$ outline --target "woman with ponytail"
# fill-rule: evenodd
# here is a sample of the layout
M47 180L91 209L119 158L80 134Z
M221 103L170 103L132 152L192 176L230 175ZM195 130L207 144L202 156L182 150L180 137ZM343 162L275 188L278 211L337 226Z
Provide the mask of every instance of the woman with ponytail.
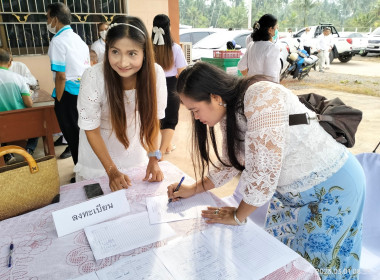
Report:
M271 81L279 83L280 79L281 64L280 57L280 47L275 44L275 40L277 39L278 27L277 19L272 14L264 14L259 20L254 23L251 37L253 42L249 43L245 53L239 62L238 68L242 73L244 75L266 75Z
M161 133L161 141L160 150L162 154L168 154L175 149L175 145L171 142L174 134L175 128L178 122L178 114L180 103L179 98L175 92L176 85L178 76L187 65L185 57L180 46L173 42L170 31L170 20L168 16L163 14L160 14L154 17L153 24L152 39L156 62L164 69L166 78L167 88L167 106L165 112L165 118L161 119L160 123Z

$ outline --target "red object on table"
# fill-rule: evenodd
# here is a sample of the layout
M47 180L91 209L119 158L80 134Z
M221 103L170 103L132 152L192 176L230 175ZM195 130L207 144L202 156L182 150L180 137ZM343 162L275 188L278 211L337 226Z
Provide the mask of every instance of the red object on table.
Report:
M228 50L224 51L220 50L214 50L213 53L213 58L240 58L240 57L242 54L243 53L239 50Z

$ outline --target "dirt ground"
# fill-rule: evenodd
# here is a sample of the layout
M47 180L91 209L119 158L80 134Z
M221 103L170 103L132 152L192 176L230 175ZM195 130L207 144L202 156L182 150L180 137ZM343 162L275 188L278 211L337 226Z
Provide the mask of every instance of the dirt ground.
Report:
M338 97L348 105L361 110L363 113L363 118L356 134L356 142L354 147L350 149L354 154L372 151L380 140L380 56L371 55L364 57L358 56L354 56L352 60L347 63L340 63L339 60L334 60L329 69L322 73L312 70L311 69L310 76L301 81L295 80L289 77L281 82L284 86L290 89L296 94L301 94L313 92L325 96L329 99ZM380 148L376 151L380 152Z
M380 56L370 56L364 57L358 56L354 56L352 60L347 63L342 63L335 59L331 65L329 70L326 70L323 74L317 71L311 70L308 76L301 81L289 77L281 82L287 88L294 90L313 88L317 88L335 91L342 91L350 93L374 96L380 97Z

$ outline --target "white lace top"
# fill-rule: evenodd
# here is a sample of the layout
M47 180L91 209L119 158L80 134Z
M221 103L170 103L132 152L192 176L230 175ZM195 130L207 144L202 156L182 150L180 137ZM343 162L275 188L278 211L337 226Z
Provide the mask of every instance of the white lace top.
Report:
M245 164L245 170L241 173L240 186L240 191L245 202L251 205L260 206L266 203L272 196L276 190L280 192L299 192L304 191L324 181L341 168L349 156L346 147L337 142L321 127L317 121L311 121L310 125L303 125L289 126L289 114L294 114L308 112L311 117L316 114L308 110L303 104L299 102L297 96L281 85L269 82L258 82L249 87L245 94L244 101L244 114L246 119L238 113L238 122L244 141L239 148L237 156L239 162ZM226 167L220 164L218 168L210 169L208 176L216 187L224 185L240 172L232 167ZM220 122L223 138L223 159L227 159L226 140L226 118Z
M82 77L80 90L77 107L79 116L78 123L80 129L78 162L74 169L78 178L88 179L103 176L106 174L104 169L100 161L92 149L86 137L85 130L92 130L100 127L101 135L106 145L108 151L113 161L118 168L123 171L131 167L146 164L148 161L147 153L141 144L139 134L140 134L139 115L138 110L135 115L136 93L134 89L125 91L125 97L124 101L127 123L127 135L130 145L127 149L120 143L112 129L108 100L105 92L105 88L103 70L103 63L99 63L85 71ZM158 116L159 119L164 118L167 99L167 92L165 74L161 66L155 63L156 77Z

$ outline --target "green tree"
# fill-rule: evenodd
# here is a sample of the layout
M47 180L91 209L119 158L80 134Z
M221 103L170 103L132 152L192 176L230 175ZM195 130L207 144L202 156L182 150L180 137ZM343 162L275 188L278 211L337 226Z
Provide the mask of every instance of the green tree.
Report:
M227 13L221 16L219 21L218 26L228 28L233 28L237 29L246 28L248 20L247 17L247 9L243 6L245 5L239 5L241 6L231 8L227 10Z

